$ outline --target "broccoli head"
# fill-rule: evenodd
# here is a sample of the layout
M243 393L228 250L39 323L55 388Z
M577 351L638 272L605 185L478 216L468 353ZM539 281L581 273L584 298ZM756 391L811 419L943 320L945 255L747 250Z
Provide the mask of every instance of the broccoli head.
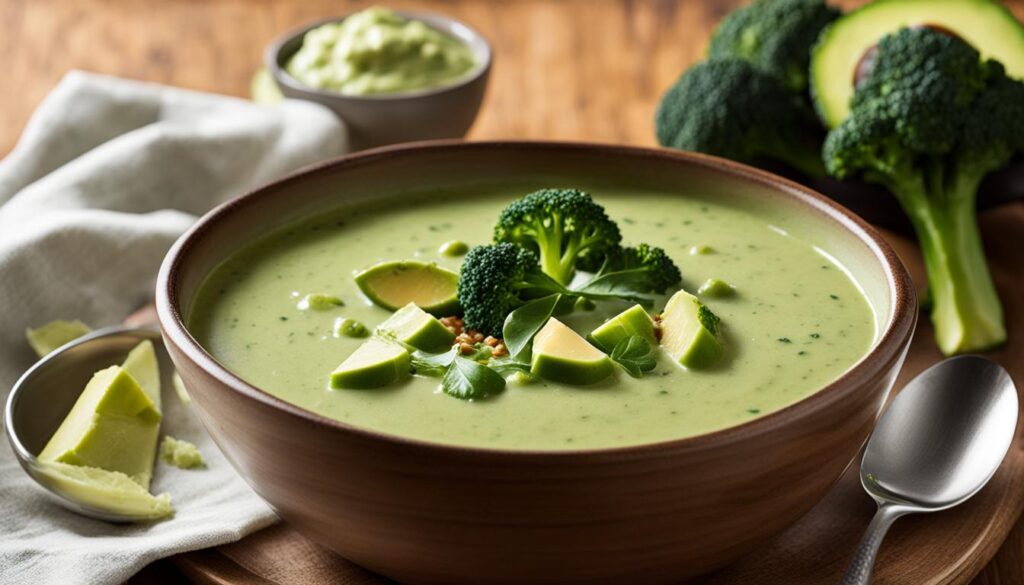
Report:
M609 218L603 207L594 201L589 194L573 189L544 189L529 194L513 202L501 212L494 234L494 242L511 242L535 251L539 258L541 269L554 280L564 285L571 281L577 268L592 270L602 264L606 255L619 247L621 236L617 224Z
M641 244L635 247L625 247L610 255L607 264L597 275L597 279L609 270L632 274L632 288L637 292L663 294L669 289L679 284L682 278L680 270L662 248L645 244Z
M794 93L802 93L807 90L810 53L821 31L841 14L838 10L827 5L821 0L756 0L749 5L732 12L721 21L714 31L709 44L708 55L710 59L737 58L750 62L757 69L778 79L787 90Z
M760 71L744 60L732 58L706 61L690 67L664 95L656 113L656 131L659 142L664 146L710 154L750 163L771 159L785 163L810 176L824 175L819 146L820 127L812 110L801 98L790 93L773 77Z
M828 171L839 178L859 177L883 185L896 197L915 228L928 272L931 315L939 348L947 354L989 349L1005 343L1006 335L1002 308L989 272L976 220L976 197L979 184L987 174L1007 164L1016 153L1024 152L1024 83L1008 78L999 62L981 59L978 52L960 39L925 27L906 28L881 39L871 72L858 83L851 104L851 115L827 136L823 154Z
M538 282L543 283L546 278L538 267L536 255L530 250L511 243L498 244L475 247L468 252L461 267L457 291L459 302L463 308L465 325L469 328L497 337L502 337L502 327L507 315L527 300ZM543 285L541 293L535 296L543 296Z
M650 306L653 302L647 293L662 292L681 281L678 269L661 249L643 245L613 252L616 265L612 268L610 259L594 278L577 288L570 289L551 277L540 268L535 251L510 242L474 247L466 256L461 268L457 292L466 327L501 338L504 322L509 313L530 300L555 294L563 295L563 302L559 303L558 310L570 310L579 298L592 301L625 300Z

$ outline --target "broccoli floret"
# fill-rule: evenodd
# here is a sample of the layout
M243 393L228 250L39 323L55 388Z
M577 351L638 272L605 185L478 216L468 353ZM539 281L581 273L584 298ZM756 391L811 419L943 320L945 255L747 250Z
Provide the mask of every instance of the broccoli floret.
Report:
M457 294L466 327L500 338L504 322L509 313L527 301L554 294L563 295L563 302L559 303L557 310L571 311L578 298L594 301L625 300L651 306L652 300L646 293L661 292L680 281L679 271L661 249L644 245L614 252L616 261L622 263L613 269L608 261L595 277L577 288L571 289L556 281L543 271L533 250L508 242L474 247L466 256L461 268Z
M551 294L567 292L567 290L540 270L534 251L509 243L498 244L474 247L467 254L461 268L457 292L459 302L464 311L464 320L466 327L497 337L502 337L502 327L508 314L527 300Z
M734 58L705 61L690 68L664 95L656 113L656 131L659 142L664 146L710 154L750 163L757 163L762 159L771 159L785 163L810 176L824 175L819 146L820 128L812 110L800 97L789 93L778 80L756 69L746 61Z
M1007 164L1014 154L1024 152L1024 83L1008 78L999 62L981 60L979 53L960 39L926 28L903 29L881 39L872 70L860 81L851 102L851 115L827 136L823 154L828 171L839 178L859 176L886 187L896 197L915 228L928 272L931 313L937 344L945 354L985 350L1001 345L1007 339L1002 308L988 269L976 219L976 197L979 184L987 174Z
M680 283L682 278L680 270L662 248L645 244L641 244L635 247L625 247L610 255L606 266L598 274L598 278L603 273L610 270L634 273L633 289L639 292L663 294L669 289Z
M603 207L595 202L589 194L573 189L542 189L513 202L501 212L494 234L494 242L510 242L536 251L542 270L560 284L569 284L577 268L591 270L601 265L609 252L618 248L621 238L618 226L607 215Z
M733 57L747 61L759 70L776 78L792 93L802 93L807 90L810 53L821 31L840 15L840 11L827 5L821 0L756 0L749 5L732 12L721 21L712 34L707 55L712 59Z

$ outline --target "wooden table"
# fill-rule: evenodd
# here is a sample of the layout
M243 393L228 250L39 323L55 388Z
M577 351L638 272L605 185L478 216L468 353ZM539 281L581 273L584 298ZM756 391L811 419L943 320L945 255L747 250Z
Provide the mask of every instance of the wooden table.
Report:
M653 109L662 91L689 64L701 57L710 28L740 0L458 0L418 2L387 0L390 7L440 11L462 18L479 28L493 42L496 58L489 91L479 119L468 138L520 138L582 140L653 145ZM0 54L5 55L5 79L0 106L0 154L11 149L31 112L67 70L76 68L207 91L246 97L252 72L260 65L263 46L275 36L304 21L367 7L371 2L346 0L187 0L148 2L133 0L0 0ZM976 580L974 585L1019 585L1024 583L1024 523L1019 523L995 559ZM133 583L178 583L182 581L166 560L148 568ZM1024 0L1008 2L1018 18L1024 19ZM862 3L845 1L845 7Z

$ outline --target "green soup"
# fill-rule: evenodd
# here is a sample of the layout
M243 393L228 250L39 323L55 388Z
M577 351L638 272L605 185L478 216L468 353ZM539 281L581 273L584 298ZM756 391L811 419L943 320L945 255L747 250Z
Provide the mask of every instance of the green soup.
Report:
M480 401L460 401L440 392L438 379L415 376L395 386L372 390L331 390L327 375L365 340L332 335L337 318L357 319L372 329L390 315L362 297L352 278L354 272L383 260L419 259L457 270L462 258L439 253L440 245L455 238L475 245L488 242L499 210L526 191L491 189L482 194L448 193L352 206L279 230L242 249L213 271L201 288L190 319L190 330L214 357L245 380L299 406L358 427L418 439L469 446L528 449L604 448L678 439L733 426L790 405L835 379L865 355L877 335L873 309L848 271L800 236L799 225L771 225L762 217L726 204L653 192L628 192L610 188L590 191L620 225L625 243L645 242L663 247L683 270L683 286L694 293L707 279L719 279L735 287L733 296L700 298L721 318L725 328L726 354L716 367L704 371L687 370L662 357L656 371L636 380L623 371L593 386L566 386L540 380L528 384L510 383L502 394ZM583 335L629 305L615 302L567 315L563 320ZM299 310L297 303L310 292L338 296L346 304L321 311Z

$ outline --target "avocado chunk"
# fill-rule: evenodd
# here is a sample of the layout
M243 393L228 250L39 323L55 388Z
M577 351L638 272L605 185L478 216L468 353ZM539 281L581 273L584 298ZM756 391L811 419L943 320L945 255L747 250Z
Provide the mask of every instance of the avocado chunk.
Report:
M583 337L555 318L550 318L534 337L531 370L531 374L553 381L573 385L585 385L597 383L611 375L615 368L610 358L600 350L589 343Z
M458 311L457 291L458 274L435 265L416 261L390 261L377 264L356 274L355 281L357 285L370 301L379 306L394 311L410 303L414 303L425 311L437 316L450 316Z
M344 306L344 302L336 296L325 293L311 293L304 296L297 304L297 308L304 311L306 310L323 311L335 308L340 306Z
M365 342L332 372L330 379L331 387L337 389L370 389L390 385L407 377L410 373L410 355L403 347L395 343L376 338L371 338Z
M643 337L653 344L657 343L655 336L653 321L644 308L640 305L636 304L613 317L597 328L590 335L591 340L603 351L610 354L619 342L635 335Z
M174 372L172 378L172 385L182 405L188 406L191 402L191 399L183 380L177 372Z
M854 80L864 55L875 46L882 37L904 27L927 26L956 35L976 48L984 58L994 58L1004 65L1010 78L1024 78L1024 28L1003 4L994 0L878 0L842 16L823 32L812 54L811 65L811 82L815 105L824 123L831 128L837 127L849 114L849 104L855 89Z
M340 317L335 320L333 330L333 337L367 338L370 334L369 330L361 321L346 317Z
M442 351L450 348L456 336L436 318L424 311L414 303L409 303L392 315L378 327L378 332L393 335L397 340L421 350L429 352Z
M680 364L688 368L700 369L711 366L722 356L723 348L719 335L719 319L694 296L685 291L680 290L672 296L666 305L661 321L661 343L667 354Z
M158 362L153 343L149 340L144 340L131 350L121 367L137 382L150 399L157 411L161 412L161 380Z
M713 298L725 298L733 296L736 292L734 287L730 284L720 279L714 278L708 278L698 289L698 294Z
M26 330L26 337L29 344L40 358L44 357L56 349L75 339L85 335L91 331L90 327L78 320L56 320L37 328Z
M161 417L159 410L136 380L122 366L112 366L96 373L90 381L63 422L39 455L40 460L97 468L123 473L148 490L152 472Z
M265 68L260 68L254 75L250 84L250 92L251 98L254 102L262 104L274 104L283 101L284 96L269 70Z
M167 464L183 469L195 469L205 467L205 462L200 451L193 443L166 435L161 442L160 447L160 458Z
M114 513L140 521L161 519L173 513L170 494L153 495L126 475L120 472L49 461L39 461L37 469L43 480L54 490L74 500L98 509Z

